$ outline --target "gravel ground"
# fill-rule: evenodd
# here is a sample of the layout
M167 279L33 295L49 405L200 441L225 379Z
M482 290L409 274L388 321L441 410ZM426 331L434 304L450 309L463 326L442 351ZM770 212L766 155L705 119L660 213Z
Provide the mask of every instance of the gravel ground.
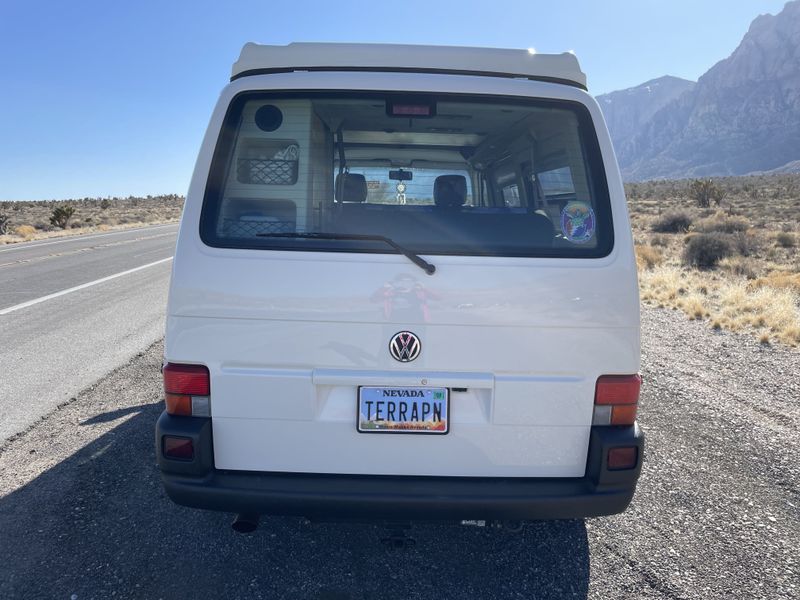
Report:
M230 516L175 507L165 496L159 484L152 445L152 427L160 411L159 343L5 445L0 449L0 598L312 598L333 600L368 598L800 598L800 477L800 384L799 351L762 345L746 336L711 330L668 310L643 309L643 374L645 381L640 419L648 437L645 467L634 502L625 514L609 518L531 524L521 533L443 525L414 527L415 547L391 551L379 541L385 529L371 525L308 525L298 519L265 519L256 534L242 536L229 530Z

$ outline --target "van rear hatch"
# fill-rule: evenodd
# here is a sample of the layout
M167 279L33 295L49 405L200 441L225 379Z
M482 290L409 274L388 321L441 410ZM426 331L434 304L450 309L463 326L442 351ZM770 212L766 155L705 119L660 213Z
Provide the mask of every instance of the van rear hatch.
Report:
M331 91L284 92L259 90L239 92L218 116L219 137L204 187L194 204L190 193L178 243L170 295L166 355L169 362L205 364L209 369L215 467L229 470L356 474L506 477L580 477L585 469L597 377L639 371L638 306L635 267L622 194L612 198L591 111L581 101L454 93ZM556 90L558 85L510 81L502 84ZM571 98L586 96L571 89Z

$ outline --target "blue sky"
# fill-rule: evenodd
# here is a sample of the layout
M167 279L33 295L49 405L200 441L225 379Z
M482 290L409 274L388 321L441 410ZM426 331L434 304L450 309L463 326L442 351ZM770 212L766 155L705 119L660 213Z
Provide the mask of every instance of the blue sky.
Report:
M757 14L780 12L784 0L508 0L444 2L433 0L398 0L391 2L244 1L240 2L176 1L149 2L0 0L0 200L60 199L89 196L119 196L185 192L204 130L219 91L228 80L231 65L245 41L280 44L296 41L352 41L468 45L536 49L541 52L575 51L588 75L590 91L597 94L632 86L665 74L695 79L734 49Z

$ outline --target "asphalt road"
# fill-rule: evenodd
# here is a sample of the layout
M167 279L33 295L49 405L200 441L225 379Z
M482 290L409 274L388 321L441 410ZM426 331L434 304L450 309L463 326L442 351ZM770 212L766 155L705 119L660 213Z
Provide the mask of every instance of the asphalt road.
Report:
M530 524L521 534L451 525L414 526L415 547L389 550L380 541L385 529L374 525L340 524L309 525L298 519L265 518L256 533L241 536L229 530L230 516L176 507L163 494L155 465L152 428L161 408L159 342L0 449L0 598L310 598L324 600L392 598L670 598L800 598L800 384L797 379L799 351L762 345L750 337L711 330L670 310L643 310L643 394L639 418L648 435L645 469L632 505L625 514L607 518Z
M22 431L102 377L127 362L136 354L163 336L167 284L178 225L168 225L4 246L0 247L0 418L0 442Z

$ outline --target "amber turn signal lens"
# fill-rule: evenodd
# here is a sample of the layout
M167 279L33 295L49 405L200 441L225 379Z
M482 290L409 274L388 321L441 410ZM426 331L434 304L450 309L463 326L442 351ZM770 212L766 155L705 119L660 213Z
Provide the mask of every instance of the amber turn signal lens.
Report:
M191 396L170 393L166 393L165 396L166 412L171 415L182 416L192 416L192 407Z
M637 412L637 405L633 404L634 405L617 405L612 407L612 411L610 425L632 425L635 423Z

